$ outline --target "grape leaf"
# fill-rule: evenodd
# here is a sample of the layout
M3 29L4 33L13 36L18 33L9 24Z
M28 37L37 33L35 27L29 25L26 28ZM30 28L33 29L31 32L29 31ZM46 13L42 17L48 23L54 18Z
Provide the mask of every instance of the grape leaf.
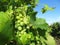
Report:
M47 11L51 11L55 9L54 7L50 7L47 5L45 5L43 9L42 7L42 11L41 9L42 13L45 13Z
M0 44L3 45L9 41L13 38L13 29L10 18L9 17L6 13L2 12L0 12Z
M36 20L33 24L35 29L36 28L37 29L38 28L47 30L48 29L48 25L44 19L40 18L36 18Z

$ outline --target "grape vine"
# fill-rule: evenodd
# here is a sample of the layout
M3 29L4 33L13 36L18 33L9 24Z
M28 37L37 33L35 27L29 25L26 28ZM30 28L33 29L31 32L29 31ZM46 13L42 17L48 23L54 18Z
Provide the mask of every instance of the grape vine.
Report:
M48 25L44 19L38 18L36 16L37 12L35 11L34 10L34 9L38 2L38 0L22 0L24 1L20 0L2 0L4 1L0 0L1 4L0 3L1 8L0 6L0 14L1 16L0 17L4 17L0 19L2 20L0 20L1 21L3 25L0 25L1 26L0 30L1 29L0 33L1 32L0 34L1 38L0 36L0 44L3 45L53 45L51 44L55 45L55 43L54 38L48 33L52 30L51 29ZM2 19L5 19L3 22ZM2 7L1 5L2 3L3 5ZM1 36L1 35L5 35L3 36ZM51 39L51 43L50 41ZM5 8L2 8L3 7ZM4 15L6 16L3 16Z

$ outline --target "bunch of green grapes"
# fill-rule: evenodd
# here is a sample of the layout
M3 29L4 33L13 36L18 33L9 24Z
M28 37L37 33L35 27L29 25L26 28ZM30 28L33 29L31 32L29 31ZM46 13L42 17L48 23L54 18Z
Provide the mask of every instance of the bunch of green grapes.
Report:
M29 41L31 42L31 41L34 36L33 36L34 34L33 34L33 31L35 33L33 29L34 29L34 26L30 23L30 16L29 15L26 15L26 10L25 11L23 7L19 8L20 10L16 10L17 12L16 13L15 27L17 31L16 31L16 36L18 38L18 40L20 40L21 43L23 43L21 44L22 45L22 44L27 44L28 43L30 44ZM31 30L33 30L31 31ZM30 39L28 40L28 39ZM27 9L27 8L26 8ZM23 10L24 10L24 11ZM34 39L33 40L34 40Z
M21 14L20 14L16 16L15 27L19 30L23 29L20 27L23 27L25 25L29 25L29 22L30 18L29 20L30 17L25 15L25 16Z
M16 10L18 12L16 13L15 28L16 28L17 32L16 32L16 36L19 37L21 36L21 34L26 33L26 31L30 29L31 26L32 26L32 24L30 24L30 16L26 15L26 10L27 10L27 7L25 6L24 7L21 7ZM24 7L25 7L25 8ZM25 10L24 9L25 9ZM24 11L23 11L24 10Z
M23 36L26 36L26 39L28 38L31 38L31 36L29 34L27 34L27 32L25 32L30 29L31 26L33 26L30 24L30 17L28 15L23 15L20 13L18 15L16 15L15 27L17 31L16 31L16 36L19 40L21 40L22 43L22 45L24 41L26 42L26 40L23 41L22 38L25 38ZM28 35L28 36L27 36Z

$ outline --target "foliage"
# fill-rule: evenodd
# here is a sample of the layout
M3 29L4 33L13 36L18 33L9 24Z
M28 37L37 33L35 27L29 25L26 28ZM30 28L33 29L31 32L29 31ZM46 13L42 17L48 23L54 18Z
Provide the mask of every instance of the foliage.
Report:
M47 11L56 9L54 7L50 7L47 5L45 5L43 9L42 7L42 11L41 9L42 13L45 13Z
M4 12L0 12L0 44L3 45L9 41L12 40L13 36L12 33L13 35L13 29L11 20L8 15L8 14Z
M53 24L49 26L53 29L52 30L51 34L54 36L55 36L59 37L60 33L60 23L59 22L55 22L57 23L53 23Z
M0 44L3 45L11 45L11 41L14 40L16 41L16 45L51 45L51 44L55 45L55 43L54 38L48 33L52 30L51 29L48 25L45 20L40 18L36 18L36 14L38 13L33 10L37 4L38 1L36 0L22 0L24 1L20 0L2 0L4 1L0 0L0 7L1 5L0 10L0 37L1 35L0 40ZM14 43L13 45L15 45ZM5 8L2 8L3 7Z

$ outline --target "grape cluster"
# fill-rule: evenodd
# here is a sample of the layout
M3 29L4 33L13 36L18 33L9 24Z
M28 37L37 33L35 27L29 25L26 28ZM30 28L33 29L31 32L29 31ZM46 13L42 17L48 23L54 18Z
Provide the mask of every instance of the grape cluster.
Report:
M16 14L15 18L16 16L15 23L15 27L17 31L16 30L16 35L17 39L21 42L19 43L23 43L19 45L25 44L23 45L28 44L29 45L33 42L34 42L36 37L33 36L38 33L35 33L36 30L34 30L34 26L32 25L30 21L32 20L29 18L32 18L28 15L26 13L27 7L26 9L23 7L21 7L16 10ZM24 9L25 9L25 10L24 11ZM37 40L37 39L36 38L36 40ZM33 40L33 41L32 42L32 40Z
M23 33L23 35L28 33L25 31L29 30L32 25L31 23L30 25L30 16L26 15L25 11L21 11L21 9L20 7L20 11L17 12L16 16L15 27L17 31L16 34L16 36L20 38L22 35ZM26 9L25 8L25 10L26 10Z
M29 16L25 16L21 14L20 13L17 17L16 15L16 20L15 25L16 23L15 27L19 30L23 29L20 27L23 27L25 25L29 25ZM27 26L27 28L28 28L28 27Z

